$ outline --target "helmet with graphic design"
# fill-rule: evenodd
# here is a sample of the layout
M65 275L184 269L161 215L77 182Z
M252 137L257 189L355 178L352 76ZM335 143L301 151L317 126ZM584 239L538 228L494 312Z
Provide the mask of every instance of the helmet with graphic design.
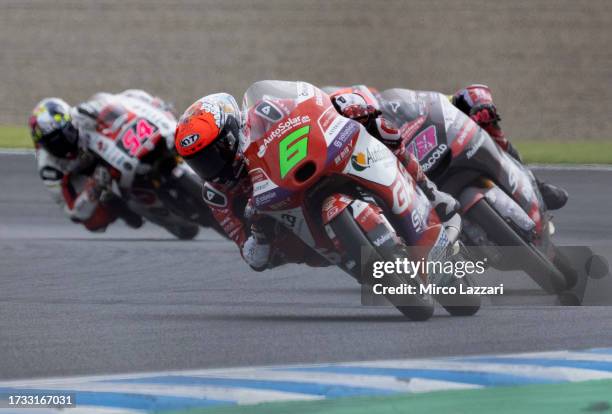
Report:
M41 147L45 149L55 156L62 158L71 158L77 155L78 149L78 130L72 125L70 112L71 108L66 102L58 98L45 98L36 105L29 119L29 125L33 142L37 148Z
M223 182L234 179L236 175L235 166L240 131L239 110L234 98L224 93L221 99L218 94L213 97L205 97L197 101L187 109L178 122L175 137L175 146L177 151L202 179L214 182Z

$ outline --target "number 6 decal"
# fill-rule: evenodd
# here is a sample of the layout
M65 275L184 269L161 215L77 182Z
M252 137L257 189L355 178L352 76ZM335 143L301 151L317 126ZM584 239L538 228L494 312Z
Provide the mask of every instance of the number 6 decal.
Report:
M280 172L281 178L284 178L290 170L294 167L307 156L308 133L310 128L309 126L305 126L298 129L286 136L279 144L279 156Z

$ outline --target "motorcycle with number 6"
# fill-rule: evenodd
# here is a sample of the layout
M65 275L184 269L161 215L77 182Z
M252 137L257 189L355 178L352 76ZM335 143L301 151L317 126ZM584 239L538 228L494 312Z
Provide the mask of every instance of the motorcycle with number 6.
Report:
M328 95L312 85L304 82L260 81L250 87L244 95L245 128L241 140L241 150L245 155L253 190L253 200L257 213L272 218L294 234L309 247L362 283L367 283L369 266L375 261L393 261L397 258L420 260L416 252L425 252L427 259L452 249L458 234L444 228L428 200L396 157L386 146L369 134L361 124L341 116L335 110ZM480 307L480 298L475 295L463 298L460 305L445 297L418 293L404 296L400 302L393 294L384 296L404 315L413 320L426 320L433 315L435 298L453 315L473 315ZM413 279L400 273L386 275L386 286L395 287L432 283L438 275L426 275ZM468 282L451 276L445 283L460 284Z

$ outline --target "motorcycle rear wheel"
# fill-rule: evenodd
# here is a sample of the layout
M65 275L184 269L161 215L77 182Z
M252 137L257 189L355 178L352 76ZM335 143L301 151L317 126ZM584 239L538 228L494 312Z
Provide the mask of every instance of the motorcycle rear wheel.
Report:
M191 240L195 238L199 233L199 226L195 224L190 225L186 225L182 226L178 225L171 228L169 227L166 228L169 232L181 240Z
M463 294L459 295L455 294L456 295L436 295L435 298L445 309L451 316L461 317L472 316L477 313L481 306L481 296L474 294ZM463 285L464 287L471 286L470 280L464 279L454 278L453 284L459 291L459 285Z

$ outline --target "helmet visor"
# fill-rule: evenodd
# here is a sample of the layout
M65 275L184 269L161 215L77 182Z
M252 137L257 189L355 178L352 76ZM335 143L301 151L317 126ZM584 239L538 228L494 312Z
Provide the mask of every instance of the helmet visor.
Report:
M64 158L72 155L76 155L77 150L78 132L71 123L67 123L65 126L42 137L39 142L41 146L53 155L57 157Z
M237 148L237 142L231 129L233 128L226 126L218 138L209 145L193 155L184 158L186 161L202 179L209 181L214 181L218 179L225 180L231 178L232 166L235 159Z

